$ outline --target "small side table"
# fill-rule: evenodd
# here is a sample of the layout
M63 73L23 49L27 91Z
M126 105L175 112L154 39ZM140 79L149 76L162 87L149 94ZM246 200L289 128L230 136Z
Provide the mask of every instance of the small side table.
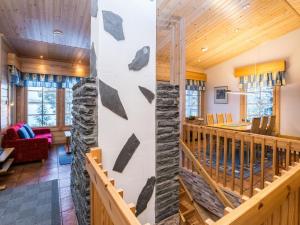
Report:
M6 175L14 160L14 158L9 158L12 153L13 153L14 149L15 148L5 148L1 155L0 156L0 176L2 175ZM6 189L6 185L0 185L0 191Z
M66 149L66 153L69 154L71 153L70 145L71 139L71 132L69 131L65 131L64 134L66 138L66 144L67 148Z

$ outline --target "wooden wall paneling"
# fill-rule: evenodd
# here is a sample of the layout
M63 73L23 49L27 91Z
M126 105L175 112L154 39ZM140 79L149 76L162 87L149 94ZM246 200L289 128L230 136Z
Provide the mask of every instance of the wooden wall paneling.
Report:
M27 107L25 103L25 100L27 104L27 99L25 97L25 88L23 87L17 87L16 90L16 102L14 104L16 108L16 122L26 121L25 120L25 106L27 109Z

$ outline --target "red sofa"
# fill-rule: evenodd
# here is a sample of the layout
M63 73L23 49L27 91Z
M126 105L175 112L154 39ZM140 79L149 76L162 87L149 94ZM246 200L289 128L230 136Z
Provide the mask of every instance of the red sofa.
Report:
M48 151L51 146L52 142L52 135L50 129L46 128L34 128L32 129L35 134L35 138L25 139L21 139L18 134L18 130L23 127L24 123L18 123L8 128L2 140L2 147L5 148L14 147L15 149L13 155L14 159L14 163L20 163L36 161L41 160L46 160L48 157Z

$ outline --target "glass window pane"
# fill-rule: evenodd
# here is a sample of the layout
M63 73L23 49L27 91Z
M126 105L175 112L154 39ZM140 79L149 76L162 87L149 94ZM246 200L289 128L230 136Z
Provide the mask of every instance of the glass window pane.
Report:
M33 127L42 127L42 116L40 115L29 115L28 118L28 124Z
M28 115L37 114L42 114L42 104L40 103L29 103L28 106Z
M186 117L195 116L197 117L198 116L199 108L199 91L195 90L186 90Z
M55 102L54 104L47 103L44 103L43 110L43 114L56 114L56 106Z
M43 126L56 126L56 115L44 115L43 118Z
M34 91L28 91L28 102L42 102L42 92Z
M65 117L65 124L67 125L71 125L72 123L72 115L70 114L66 114Z
M72 116L71 114L73 105L72 102L73 98L73 94L72 89L65 89L65 125L67 126L72 125Z

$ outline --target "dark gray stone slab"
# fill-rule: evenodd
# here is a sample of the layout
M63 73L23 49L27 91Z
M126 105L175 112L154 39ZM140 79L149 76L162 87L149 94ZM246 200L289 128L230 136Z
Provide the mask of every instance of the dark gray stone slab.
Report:
M149 201L150 200L153 193L156 180L156 179L154 176L148 179L146 184L143 188L138 198L136 206L136 216L137 216L143 212L147 207L147 205Z
M102 11L103 16L104 30L110 34L118 41L125 40L123 29L123 20L119 15L114 13L110 11Z
M97 58L94 46L94 43L92 43L91 51L90 56L90 65L91 77L97 77L97 70L96 66Z
M112 111L112 112L125 119L128 120L128 118L124 108L122 104L117 90L106 84L100 80L99 79L100 98L103 105L105 107Z
M91 0L91 16L96 18L98 13L98 0Z
M138 147L140 143L140 142L136 136L134 135L136 134L132 134L132 136L128 139L126 143L122 149L114 165L113 170L117 172L123 172L124 169L130 160L134 153Z
M128 66L129 68L129 70L138 71L142 69L143 68L148 65L150 54L150 47L148 46L144 46L144 47L137 51L137 52L134 59L133 60Z
M155 97L154 93L148 89L144 87L140 86L139 87L139 88L142 93L150 104L151 104Z

